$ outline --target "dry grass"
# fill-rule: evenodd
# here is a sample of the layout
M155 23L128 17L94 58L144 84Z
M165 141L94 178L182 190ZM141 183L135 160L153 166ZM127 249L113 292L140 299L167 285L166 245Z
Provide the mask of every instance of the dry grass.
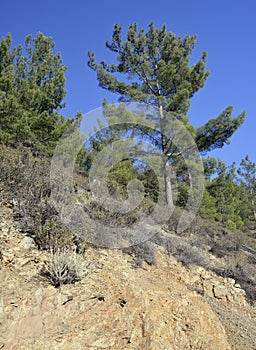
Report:
M64 284L71 284L76 282L80 280L84 277L83 264L82 260L80 256L73 252L61 252L60 251L53 253L50 262L48 270L41 272L49 281L54 287L59 287Z

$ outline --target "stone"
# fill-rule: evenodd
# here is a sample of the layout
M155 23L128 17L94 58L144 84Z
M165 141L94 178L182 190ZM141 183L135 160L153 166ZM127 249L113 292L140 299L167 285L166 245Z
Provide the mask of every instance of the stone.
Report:
M33 238L26 236L26 238L25 236L19 244L19 247L24 249L27 250L34 249L35 247L35 243L33 239Z
M92 270L102 269L102 265L98 264L95 264L91 262L86 266L87 269Z
M5 323L5 328L1 330L5 350L13 348L31 350L44 350L56 346L61 350L80 349L107 349L111 350L120 349L169 349L178 348L182 349L199 348L210 350L230 350L225 331L220 321L203 298L187 289L182 281L178 278L187 271L183 266L175 265L179 272L170 276L170 265L164 265L150 266L145 269L133 269L119 252L109 252L109 256L99 257L97 250L87 250L87 261L98 261L89 265L98 269L97 274L88 274L84 280L73 285L64 285L57 289L51 286L26 283L23 276L17 275L10 286L7 275L3 283L4 298L6 305L12 300L17 301L17 307L9 307ZM104 264L104 270L96 267ZM5 283L10 287L8 292Z
M3 318L4 314L4 301L2 295L0 295L0 320Z
M244 330L240 330L242 323L238 321L234 333L228 338L227 334L230 318L224 317L218 318L219 310L223 310L225 316L228 309L237 310L238 318L249 307L245 302L244 291L236 286L231 280L222 278L202 268L196 269L185 268L173 258L158 250L156 255L157 265L151 266L144 264L142 269L134 269L132 264L121 251L87 248L85 256L85 267L93 272L88 274L80 281L71 285L63 285L59 288L54 288L40 274L41 269L46 267L50 257L47 252L35 250L33 240L18 231L9 221L2 226L12 232L6 239L6 246L2 249L4 257L0 270L1 291L0 304L0 344L3 350L33 349L42 350L68 350L127 349L131 350L144 349L168 350L173 349L185 349L229 350L234 347L233 334L238 334L235 340L243 339L247 341L248 337ZM250 331L250 338L245 346L238 348L251 350L255 349L254 332ZM194 292L196 288L202 291L201 295ZM213 304L220 308L214 312ZM250 319L244 316L244 324ZM245 334L244 338L239 336L239 332ZM1 235L6 236L2 230ZM12 259L12 263L6 262Z
M213 293L215 298L220 299L225 299L229 293L226 287L221 285L214 285L213 288Z

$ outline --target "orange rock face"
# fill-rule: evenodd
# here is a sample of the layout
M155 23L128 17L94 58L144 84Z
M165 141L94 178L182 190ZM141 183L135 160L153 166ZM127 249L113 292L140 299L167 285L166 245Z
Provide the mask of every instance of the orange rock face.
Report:
M1 227L1 237L3 258L0 262L0 349L7 350L21 349L30 350L88 350L104 349L117 350L127 349L140 350L184 350L188 349L203 350L226 350L231 349L224 327L205 297L188 288L189 284L204 284L206 293L213 298L225 298L231 294L226 287L220 288L221 278L214 281L214 274L209 276L201 269L192 271L182 266L170 257L158 252L156 266L143 265L142 268L134 268L130 257L117 250L88 249L85 255L84 267L87 273L82 281L56 289L40 277L40 271L46 263L48 256L46 252L40 252L32 245L27 250L27 240L24 248L24 235L18 232L12 221L6 218ZM239 288L239 303L245 302ZM86 266L96 266L92 269L86 269ZM209 287L215 284L218 287ZM231 285L231 281L226 281Z

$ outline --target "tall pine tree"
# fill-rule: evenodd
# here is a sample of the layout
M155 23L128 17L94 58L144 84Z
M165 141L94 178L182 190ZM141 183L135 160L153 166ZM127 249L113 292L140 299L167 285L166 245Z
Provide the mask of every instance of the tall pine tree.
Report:
M114 28L111 42L106 42L106 47L116 55L116 63L110 65L103 61L98 63L93 52L88 53L89 58L88 65L96 72L100 87L121 95L120 100L125 102L140 101L158 108L158 124L160 132L160 136L158 140L158 146L166 157L164 168L166 199L169 206L173 205L170 177L170 163L176 158L180 156L180 152L175 152L175 147L167 131L171 115L183 122L193 137L200 151L206 151L223 146L237 129L244 122L245 116L244 112L238 118L231 118L232 107L229 107L216 118L211 120L201 127L197 129L190 124L187 115L190 105L190 100L197 91L203 87L209 73L206 69L206 52L204 52L197 63L190 65L190 59L197 37L186 35L184 39L172 33L167 33L165 24L162 28L155 28L151 22L147 32L138 28L137 24L133 24L129 27L126 41L122 37L122 27L116 24ZM151 132L147 135L155 143L155 133ZM120 80L122 74L124 79Z

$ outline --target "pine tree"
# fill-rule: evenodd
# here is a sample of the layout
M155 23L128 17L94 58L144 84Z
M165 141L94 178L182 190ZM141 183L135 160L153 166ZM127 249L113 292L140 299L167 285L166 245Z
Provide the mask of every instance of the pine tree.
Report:
M166 157L164 168L166 199L169 206L173 205L172 193L171 189L170 164L174 159L180 156L180 152L175 152L175 146L168 136L168 123L173 120L173 116L183 122L186 127L193 137L200 151L206 151L223 146L237 129L244 121L245 116L244 112L238 118L231 118L232 107L228 107L219 117L212 119L203 126L197 129L190 124L187 115L190 105L190 100L197 91L203 87L209 73L206 69L206 52L203 52L197 63L191 65L190 60L192 52L196 42L196 37L187 35L184 39L172 33L167 33L165 24L162 28L155 28L151 22L148 31L139 30L137 24L131 24L128 30L126 42L122 37L122 27L115 24L111 42L106 42L106 47L115 54L117 62L109 65L105 62L97 63L94 53L88 52L89 59L88 64L97 74L99 86L114 93L121 95L119 100L127 102L140 101L158 108L158 124L160 132L160 137L153 132L144 131L153 143L157 143L159 148ZM118 79L122 74L126 78L122 81ZM158 136L158 142L154 142Z
M64 107L63 100L65 96L66 92L64 88L65 84L65 75L66 68L63 64L59 53L54 54L53 50L55 45L51 37L46 37L42 33L38 33L34 39L30 35L25 38L25 54L23 54L23 47L20 45L11 50L11 34L1 40L0 45L0 142L15 145L19 143L37 149L50 152L53 148L64 129L65 125L64 117L60 113L60 109Z
M256 223L256 210L255 206L256 200L256 163L252 162L247 155L241 162L238 171L239 176L240 174L240 191L242 202L241 210L241 214L244 218L247 223L254 222L254 227Z
M223 224L228 228L232 230L242 227L244 223L240 215L241 200L238 195L239 191L239 187L236 180L236 168L234 163L228 168L222 160L218 160L217 170L218 176L213 179L207 186L208 191L211 196L215 199L216 207L216 219Z
M11 35L7 34L6 38L3 38L0 42L0 141L5 143L9 143L12 138L12 126L15 119L14 116L14 111L19 108L19 104L15 92L16 92L15 83L15 68L14 63L15 53L11 51L11 46L12 42Z
M211 195L207 189L206 187L204 191L203 197L199 211L200 216L205 219L215 220L217 216L217 210L216 199Z

